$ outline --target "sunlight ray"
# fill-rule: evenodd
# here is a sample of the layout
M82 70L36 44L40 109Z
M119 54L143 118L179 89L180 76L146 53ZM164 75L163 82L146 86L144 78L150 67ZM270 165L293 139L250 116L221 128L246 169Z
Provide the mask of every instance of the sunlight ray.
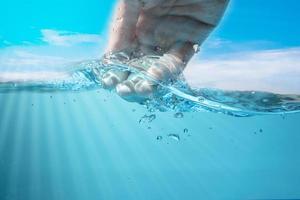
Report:
M64 144L63 152L60 152L61 156L63 156L64 168L69 170L65 172L64 177L69 177L66 183L73 192L72 194L64 194L67 195L71 195L75 197L80 199L81 195L86 195L86 191L80 183L82 178L80 174L81 167L81 163L78 159L81 155L79 149L83 147L77 145L75 139L76 135L74 135L74 121L71 120L74 113L72 113L72 107L71 103L74 103L72 98L72 94L63 94L57 93L59 94L53 95L53 102L60 105L54 105L53 110L56 115L55 120L55 125L53 122L51 126L61 127L64 129L60 131L61 135L55 137L60 137L62 144ZM64 97L62 101L60 101L60 97ZM63 101L67 103L63 105Z
M85 130L86 129L90 128L89 134L87 134L87 141L90 145L89 144L90 151L95 152L95 155L98 159L105 160L106 163L99 163L100 167L94 169L93 172L95 174L99 174L102 180L97 180L96 182L98 190L105 191L105 198L109 198L113 195L115 195L112 189L113 187L112 182L109 177L109 173L115 173L115 169L107 169L107 165L115 162L111 159L113 156L112 151L118 148L114 142L110 142L108 146L105 142L107 139L107 134L111 133L111 131L115 129L111 125L111 118L106 114L110 112L110 107L107 107L100 103L99 95L96 96L94 93L90 93L90 94L83 97L81 103L86 110L83 112L88 113L88 124L92 126L90 127L85 126ZM100 95L103 97L106 94L104 93ZM89 160L91 163L96 161ZM106 173L107 170L110 170L110 172Z
M8 173L9 174L9 178L7 183L8 187L8 193L11 198L18 198L19 191L20 189L19 185L21 175L24 170L24 160L26 163L26 152L24 148L26 148L25 139L28 133L25 132L26 128L25 122L26 116L32 107L27 94L25 93L20 93L18 98L18 102L14 105L15 112L18 112L14 119L14 130L11 131L12 137L13 138L11 154L10 158L12 163Z
M49 191L49 196L53 198L50 199L64 199L62 188L63 184L63 173L62 168L64 164L64 160L61 155L62 149L62 145L60 135L56 130L55 121L58 117L57 113L55 111L55 107L58 107L55 102L49 99L48 94L47 96L48 98L44 98L40 106L48 112L42 112L41 116L41 120L43 123L43 128L45 131L44 139L47 141L44 141L45 145L43 147L47 149L47 153L48 161L49 169L48 173ZM61 127L61 132L64 133L64 126Z
M0 153L3 153L4 151L4 147L6 147L7 143L6 139L11 132L9 130L12 125L13 121L12 120L15 113L14 112L16 111L14 107L18 102L18 95L20 94L15 93L11 93L9 94L0 94L0 95L4 97L3 100L1 96L1 100L4 101L2 106L1 104L1 109L0 128Z
M41 108L37 109L33 109L30 116L29 126L28 131L28 135L30 135L30 141L29 170L30 179L29 186L30 186L29 191L29 199L41 199L41 181L42 171L41 166L39 161L42 157L40 151L42 150L40 142L41 134L44 134L43 133L40 128L40 124L38 123L40 119L41 118L40 113ZM30 97L33 104L37 106L40 102L40 98L39 93L30 93Z
M126 126L126 123L130 124L134 123L138 124L139 118L130 113L127 107L120 106L118 107L113 107L111 111L112 115L111 118L116 118L119 113L124 113L129 112L126 119L120 120L121 125L120 123L119 127L123 127L122 129L116 130L121 133L118 138L116 138L120 145L124 145L126 144L129 149L130 153L135 161L139 163L140 167L146 171L147 179L154 185L156 183L160 183L160 187L164 187L164 193L159 194L163 199L167 198L176 199L173 195L172 189L166 181L162 179L162 172L158 170L154 163L152 162L151 157L146 156L142 157L139 155L147 155L147 151L153 151L149 145L154 143L149 142L147 146L141 146L141 140L145 139L150 140L154 138L148 138L142 134L147 134L143 131L138 131L132 126ZM143 198L144 194L140 193L138 198ZM135 133L129 137L126 135L129 133ZM145 111L145 115L148 111L144 108L141 109ZM136 144L134 146L130 145L132 143Z
M97 174L95 168L92 163L95 163L96 158L94 154L95 153L92 142L89 139L91 133L94 127L88 126L91 119L89 115L90 114L83 103L82 98L82 92L77 94L71 94L69 98L69 104L66 106L65 111L68 115L68 120L73 126L72 128L76 130L72 136L74 142L72 145L74 156L73 155L74 162L77 167L77 177L83 182L87 182L91 183L91 187L85 187L86 184L81 185L81 193L88 198L92 198L93 192L94 191L98 192L95 195L101 198L102 194L102 190L99 190L96 183L94 183L95 177ZM78 105L78 102L80 102L80 109L76 109ZM76 111L80 110L81 114ZM72 101L70 97L74 97Z

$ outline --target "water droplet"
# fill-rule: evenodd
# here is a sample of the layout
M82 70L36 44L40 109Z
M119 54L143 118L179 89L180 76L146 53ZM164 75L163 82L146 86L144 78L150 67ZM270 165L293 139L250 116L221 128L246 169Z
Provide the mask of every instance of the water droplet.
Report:
M164 138L161 136L157 136L156 139L158 140L162 140Z
M184 117L183 113L179 112L177 113L175 113L174 116L176 118L183 118Z
M199 96L198 101L202 102L206 99L204 97L200 97Z
M266 103L270 101L268 99L264 99L263 98L262 102Z
M177 141L180 141L180 136L177 134L169 134L168 137Z
M156 109L153 108L149 109L149 112L155 112L155 110Z
M120 22L124 21L123 20L123 18L121 17L117 17L116 20Z
M51 100L53 97L54 96L50 96Z
M183 132L186 133L188 133L188 129L186 128L184 128Z
M263 129L259 129L259 132L262 133L263 131Z
M200 51L200 45L199 44L195 44L194 43L193 48L196 54L197 53Z
M155 46L154 50L159 53L163 52L162 51L162 48L159 46Z

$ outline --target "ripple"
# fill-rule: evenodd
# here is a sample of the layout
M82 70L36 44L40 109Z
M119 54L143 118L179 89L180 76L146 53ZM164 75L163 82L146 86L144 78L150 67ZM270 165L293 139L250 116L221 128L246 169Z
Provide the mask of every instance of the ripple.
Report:
M158 91L153 98L138 102L147 107L151 112L156 111L175 111L178 119L184 116L181 112L201 112L206 111L226 114L239 117L243 117L256 115L277 114L283 114L300 112L300 95L286 95L257 91L229 91L207 88L191 88L186 82L183 77L179 77L178 81L169 83L157 82L158 86ZM72 64L74 67L72 71L68 71L68 76L62 78L33 81L29 77L23 76L21 81L10 80L0 81L0 92L3 93L23 90L45 92L68 91L77 91L94 90L102 88L101 79L102 74L111 69L115 69L137 73L147 79L154 81L151 77L139 70L112 60L91 60ZM142 117L141 122L147 121L150 122L156 118L151 115Z

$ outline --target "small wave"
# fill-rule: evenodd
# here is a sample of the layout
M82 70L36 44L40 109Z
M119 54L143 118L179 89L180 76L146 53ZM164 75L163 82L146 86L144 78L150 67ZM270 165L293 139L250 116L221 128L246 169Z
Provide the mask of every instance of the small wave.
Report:
M285 95L256 91L226 91L217 89L205 88L190 88L182 76L175 82L169 83L157 82L158 86L158 93L151 98L138 103L146 106L150 111L157 110L161 111L192 112L197 112L208 111L220 113L241 117L257 115L278 114L283 114L300 112L300 95ZM25 90L28 91L49 92L62 91L82 91L103 88L100 77L109 70L114 69L129 71L134 73L138 73L145 78L154 81L151 77L139 70L123 64L112 61L109 62L101 60L91 60L72 64L72 70L61 73L57 73L58 76L45 76L45 72L42 76L38 76L38 72L35 76L45 78L32 79L32 74L22 75L22 79L17 79L13 72L6 74L6 78L0 78L0 93ZM10 79L9 77L15 77Z

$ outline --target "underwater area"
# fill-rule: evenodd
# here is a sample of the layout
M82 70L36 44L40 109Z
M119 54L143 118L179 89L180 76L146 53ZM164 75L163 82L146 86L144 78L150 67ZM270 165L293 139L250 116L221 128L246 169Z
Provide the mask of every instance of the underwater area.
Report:
M176 112L159 112L149 113L147 109L135 104L130 104L111 93L104 91L90 91L77 93L40 93L22 92L1 94L1 168L0 193L2 199L195 199L204 198L208 199L281 198L297 198L299 194L299 135L300 129L299 114L259 116L251 117L237 117L209 112L176 114ZM143 118L145 114L153 117Z
M83 200L116 200L127 200L239 199L300 199L300 40L297 36L300 29L291 25L297 18L300 3L295 0L288 0L288 5L282 5L282 1L231 1L223 21L203 45L201 51L194 57L181 77L176 81L164 82L156 81L148 74L116 60L113 55L103 56L109 35L108 30L110 20L116 1L93 0L89 1L71 0L40 2L36 0L1 2L0 15L0 111L0 200ZM152 98L129 102L119 96L114 89L108 89L103 86L101 78L110 69L123 70L138 74L147 80L154 81L158 86L158 92ZM288 9L282 13L285 18L273 11L284 6ZM140 59L139 65L147 65L149 60ZM265 10L259 11L260 6L265 6ZM281 19L270 22L270 18ZM150 61L156 62L155 55ZM283 29L278 30L278 22Z

